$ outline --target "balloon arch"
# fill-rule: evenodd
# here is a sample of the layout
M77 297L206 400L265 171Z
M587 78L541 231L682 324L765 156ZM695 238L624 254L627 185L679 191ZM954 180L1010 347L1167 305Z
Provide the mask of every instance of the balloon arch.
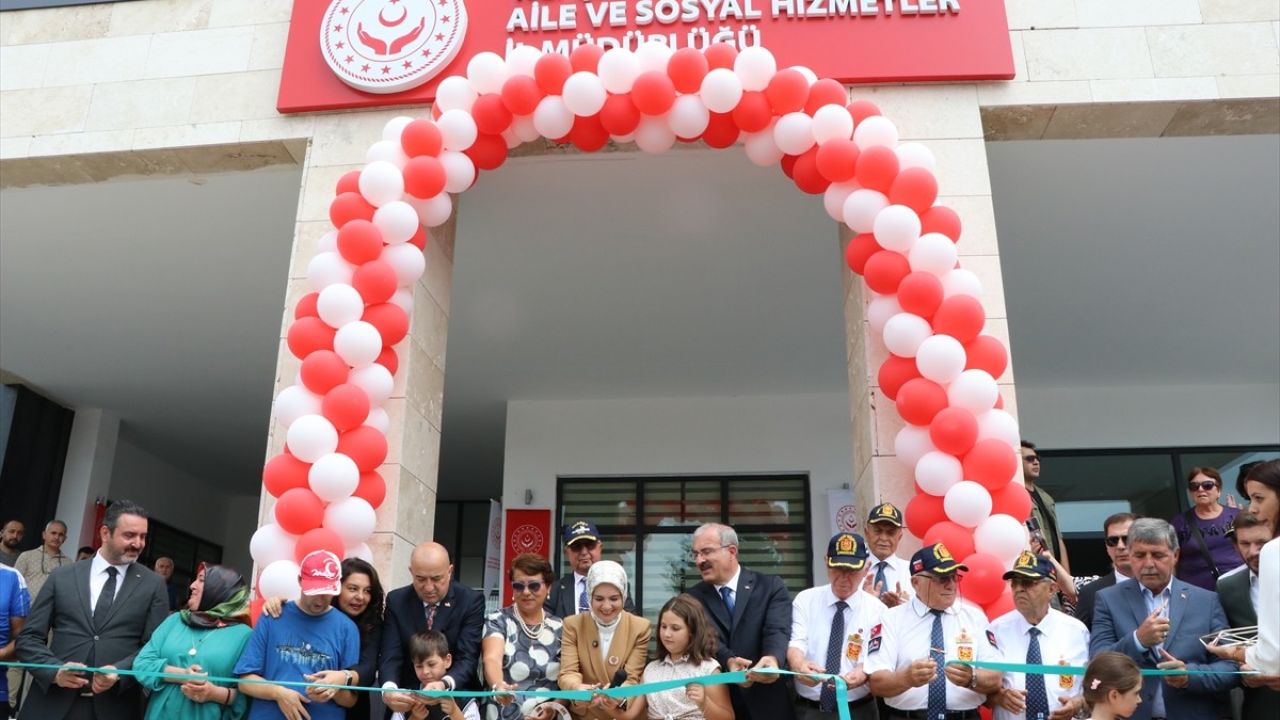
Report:
M289 350L302 361L297 380L277 396L273 413L287 430L285 450L265 463L264 489L276 498L273 521L254 534L250 552L261 567L260 594L296 596L298 559L315 548L370 559L368 544L387 488L377 469L387 457L388 402L398 364L396 347L408 334L413 287L425 270L426 228L441 227L454 211L450 195L470 188L479 173L501 167L511 148L543 137L593 153L612 139L654 154L697 139L714 148L727 148L742 140L748 158L759 167L778 164L802 192L823 195L826 212L856 233L845 249L846 262L872 292L866 317L890 353L878 372L878 385L907 423L894 441L897 459L915 476L915 494L904 510L908 529L927 543L941 541L970 568L961 591L993 615L1013 607L1000 576L1029 541L1024 525L1032 502L1017 477L1018 425L1002 407L996 380L1007 368L1007 350L997 338L985 334L980 281L957 262L961 218L937 201L934 156L920 144L898 142L898 130L871 102L849 100L845 86L798 66L779 70L769 50L719 44L700 50L649 43L634 51L581 45L567 57L520 46L506 58L483 52L469 60L466 75L442 80L430 119L394 118L366 154L367 165L340 178L329 213L333 226L307 267L312 291L298 302L286 337Z

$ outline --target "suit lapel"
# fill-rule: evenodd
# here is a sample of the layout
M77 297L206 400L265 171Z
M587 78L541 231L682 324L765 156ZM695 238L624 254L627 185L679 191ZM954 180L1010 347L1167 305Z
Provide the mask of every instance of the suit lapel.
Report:
M118 591L104 622L104 626L109 625L119 611L121 607L125 606L138 587L142 582L142 574L137 563L131 563L122 574L124 583Z
M723 629L725 638L730 637L731 620L722 599L716 590L715 586L709 583L704 582L699 586L695 586L694 590L703 595L703 604L709 611L714 621Z
M607 669L602 659L602 652L600 646L598 629L593 619L589 614L581 619L575 620L579 625L579 634L582 640L580 646L586 653L586 664L589 669L589 676L603 678L608 676ZM582 661L582 651L578 658ZM583 616L574 615L575 619Z
M445 596L441 601L437 609L433 624L433 629L443 632L442 628L447 627L448 619L453 611L457 595L455 582L451 582L449 589ZM425 610L424 608L422 622L425 630Z
M1128 597L1134 621L1135 628L1141 625L1149 614L1141 589L1140 583L1134 582L1124 588L1126 596Z
M78 568L74 576L77 589L81 600L80 605L85 613L85 619L86 627L92 628L93 624L92 620L93 610L91 603L90 582L90 578L92 571L92 558L82 561L83 567Z
M610 643L604 654L604 665L607 682L612 683L614 674L622 667L625 658L629 653L630 648L629 644L632 633L630 613L622 613ZM617 664L610 664L609 658L617 659Z
M755 573L745 568L742 568L739 577L738 585L736 592L733 614L733 627L736 627L741 619L752 591L758 579Z
M1180 623L1189 605L1187 585L1181 581L1176 579L1171 579L1170 588L1169 615L1170 626L1168 634L1170 638L1175 637Z

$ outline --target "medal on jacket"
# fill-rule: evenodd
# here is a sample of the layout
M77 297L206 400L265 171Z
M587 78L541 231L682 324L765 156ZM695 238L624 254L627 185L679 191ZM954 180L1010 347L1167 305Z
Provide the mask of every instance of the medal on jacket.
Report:
M1074 685L1074 676L1067 674L1063 674L1059 676L1059 685L1061 689L1068 690L1072 689ZM1064 667L1068 665L1068 663L1065 657L1060 658L1059 665Z
M848 636L848 641L846 647L846 658L852 662L857 663L861 655L863 644L863 638L861 632L861 627L859 630Z
M962 628L960 633L956 639L958 659L962 661L974 661L974 651L973 638L967 633L967 629Z

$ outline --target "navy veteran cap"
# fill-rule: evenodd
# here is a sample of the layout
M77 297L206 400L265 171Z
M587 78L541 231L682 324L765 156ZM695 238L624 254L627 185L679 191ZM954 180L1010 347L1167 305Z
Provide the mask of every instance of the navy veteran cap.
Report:
M565 545L571 545L581 540L586 540L594 543L598 541L600 534L595 524L583 521L579 521L565 527L563 531L563 541Z
M1003 575L1004 580L1008 580L1016 578L1043 579L1051 580L1055 578L1055 570L1047 559L1028 551L1024 551L1019 555L1012 569Z
M866 564L869 553L866 543L861 536L851 533L839 533L832 537L829 543L826 556L826 563L828 567L855 570L861 570Z
M894 505L886 502L878 505L873 508L867 520L868 524L875 523L888 523L898 527L904 527L904 521L902 512Z
M959 570L968 571L967 567L956 561L946 546L942 542L920 548L912 557L910 565L911 574L929 573L936 575L947 575Z

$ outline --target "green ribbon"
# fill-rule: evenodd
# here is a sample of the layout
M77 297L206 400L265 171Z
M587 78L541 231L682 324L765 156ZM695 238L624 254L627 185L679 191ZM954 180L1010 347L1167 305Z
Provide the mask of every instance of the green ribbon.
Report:
M997 671L1045 675L1066 675L1083 676L1086 670L1083 666L1028 664L982 661L967 661L955 660L947 663ZM1257 671L1240 671L1179 669L1142 668L1140 672L1144 676L1197 675L1209 675L1232 674L1244 675L1257 674Z

